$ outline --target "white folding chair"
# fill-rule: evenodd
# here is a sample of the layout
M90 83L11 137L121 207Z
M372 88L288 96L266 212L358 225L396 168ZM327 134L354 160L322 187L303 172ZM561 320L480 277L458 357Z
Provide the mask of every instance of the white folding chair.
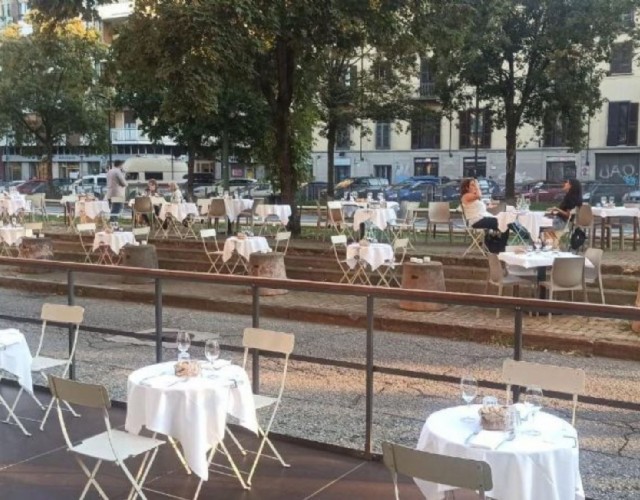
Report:
M290 241L291 236L291 232L279 232L275 235L273 252L278 252L281 248L281 252L286 255Z
M211 273L212 270L216 273L220 273L226 266L230 273L232 271L223 260L223 251L219 248L216 236L216 229L204 229L200 231L200 237L202 241L205 253L210 263L210 267L207 272Z
M464 229L466 233L471 239L471 243L465 251L462 257L464 257L470 252L476 249L485 256L488 252L489 253L484 241L485 237L485 230L483 229L473 228L472 226L466 218L462 204L461 206L462 214L462 218Z
M132 228L132 232L134 236L134 238L137 242L147 244L149 239L151 229L150 226L143 226L141 227L136 227Z
M62 377L66 377L74 357L77 345L79 327L83 320L84 308L77 306L71 306L58 304L44 303L41 312L42 325L41 332L37 349L32 361L31 372L40 375L47 383L47 375L44 371L54 368L62 368ZM48 322L72 325L75 327L72 331L71 347L68 357L57 358L44 356L42 352L44 346L45 334ZM46 410L40 426L40 430L44 430L44 426L54 403L52 399ZM44 406L34 394L27 392L41 409L45 410ZM21 388L18 393L14 402L12 409L14 411L21 396L24 390ZM75 417L80 417L70 405L65 404Z
M96 223L82 223L76 225L76 232L78 233L81 246L85 256L84 263L91 263L91 259L93 250L93 239L95 235L96 229Z
M351 284L353 280L353 274L354 272L349 265L346 259L347 239L346 235L342 234L340 235L335 235L331 236L332 248L340 270L343 274L339 282L340 283L346 283ZM339 251L339 247L343 249L344 253L344 257L341 257Z
M386 262L377 269L380 275L381 283L389 287L394 284L399 287L401 287L398 269L402 267L409 244L409 238L398 238L393 242L394 256L394 260L390 262Z
M87 477L87 481L79 498L84 499L92 485L102 498L108 500L108 497L96 479L99 469L103 462L110 462L120 467L132 486L127 499L146 498L142 488L160 447L165 442L150 437L140 436L116 429L111 427L108 410L112 406L105 386L77 382L49 375L49 383L56 406L61 429L68 451L72 453L84 473ZM87 438L76 444L72 443L61 408L60 401L69 406L71 404L101 410L106 430L99 434ZM125 464L125 460L136 457L143 455L143 459L135 478ZM88 457L98 461L91 470L84 462L80 456Z
M431 482L468 490L477 491L481 499L486 499L486 492L493 488L492 474L490 466L486 462L431 453L410 448L401 445L383 441L382 445L384 465L391 471L394 487L395 499L400 500L398 485L398 474L409 476Z
M593 265L593 269L585 266L585 284L597 284L599 288L602 304L605 304L605 298L602 277L601 266L603 255L603 249L589 248L585 252L584 257Z
M572 423L575 427L576 410L579 395L585 395L586 377L584 370L580 369L505 359L502 372L503 382L507 384L506 393L508 402L510 397L511 385L517 385L523 387L534 385L544 390L554 391L573 395Z

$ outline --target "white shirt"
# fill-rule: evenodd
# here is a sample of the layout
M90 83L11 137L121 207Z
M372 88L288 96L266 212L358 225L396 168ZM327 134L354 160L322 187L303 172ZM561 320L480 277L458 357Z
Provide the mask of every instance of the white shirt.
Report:
M470 203L463 203L464 215L471 226L483 218L488 217L496 217L487 211L486 206L484 202L480 200L476 200Z

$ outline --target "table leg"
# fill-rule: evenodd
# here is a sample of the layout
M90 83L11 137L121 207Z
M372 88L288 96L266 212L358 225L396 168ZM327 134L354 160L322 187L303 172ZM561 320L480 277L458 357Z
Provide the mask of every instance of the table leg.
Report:
M537 281L539 294L539 298L543 300L547 299L546 298L545 288L541 286L540 287L540 283L544 281L546 278L546 267L538 267L537 270Z
M603 217L601 217L601 236L600 238L601 248L604 252L605 246L604 240L605 236L605 218Z

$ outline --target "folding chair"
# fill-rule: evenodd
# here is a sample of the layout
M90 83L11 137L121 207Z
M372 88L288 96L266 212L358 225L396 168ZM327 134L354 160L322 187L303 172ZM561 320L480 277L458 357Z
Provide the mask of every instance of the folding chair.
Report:
M257 215L257 210L259 206L264 204L264 198L254 198L253 200L252 207L247 210L241 211L236 220L238 228L240 225L240 220L243 216L245 219L245 223L250 225L253 229L257 220L261 223L265 222Z
M207 272L211 273L212 269L216 273L220 273L226 266L230 273L232 272L231 268L223 261L223 251L219 248L216 236L216 229L204 229L200 231L200 237L202 241L205 253L210 263L210 267ZM211 249L211 245L213 245L213 250Z
M76 232L78 233L81 246L85 256L84 263L91 263L91 258L93 250L93 239L95 235L96 229L96 223L84 223L82 224L76 224Z
M336 231L340 235L344 234L348 232L348 227L343 215L341 202L337 201L331 201L327 203L327 227Z
M415 225L417 217L417 213L416 211L419 207L419 202L407 202L404 220L397 221L389 224L389 227L393 237L393 242L399 238L407 237L410 248L414 248L410 240L411 236L415 239L416 234Z
M43 229L43 223L41 222L28 222L30 223L25 223L24 228L25 226L25 231L31 231L31 234L39 235L42 233Z
M462 211L462 218L464 229L466 233L471 239L471 243L465 251L462 257L464 257L470 252L476 249L486 256L487 253L489 253L484 242L485 234L485 230L481 229L473 228L467 219L465 215L464 210L460 204Z
M101 497L108 500L108 497L97 481L96 476L103 462L111 462L120 467L126 476L132 487L127 498L134 499L139 495L143 499L147 499L142 489L144 483L156 457L159 447L165 442L153 438L136 435L112 428L108 413L111 403L106 388L100 385L82 383L49 375L49 383L56 406L60 426L68 451L72 452L81 469L88 478L79 498L83 500L92 485ZM77 444L72 443L60 405L61 401L68 406L72 404L102 411L106 431L83 440ZM141 455L144 457L135 478L125 464L125 460ZM88 457L98 461L91 470L84 462L80 456Z
M283 467L291 467L284 460L268 436L278 410L284 390L287 373L289 357L293 350L296 337L292 334L255 328L245 328L243 335L243 345L244 349L243 368L247 369L249 357L249 351L254 349L284 355L283 367L277 396L273 397L254 393L254 401L256 410L273 407L266 428L258 427L258 433L260 437L260 444L257 450L256 455L246 481L246 485L250 486L259 461L263 453L264 448L267 444L275 456L263 455L267 458L278 460ZM233 439L243 453L247 453L231 433Z
M453 227L450 210L450 202L440 202L430 201L428 209L426 239L428 240L430 231L433 230L433 238L435 241L438 223L448 226L450 243L453 243Z
M135 241L140 243L147 244L149 239L151 227L147 226L137 227L132 228L132 232L134 236Z
M96 264L101 265L114 265L114 255L112 251L110 246L106 240L106 236L105 233L98 233L98 247L97 249L98 255ZM116 254L115 256L116 260L118 257Z
M389 442L382 442L383 463L391 472L393 481L396 500L400 500L398 485L398 473L427 481L478 492L481 499L486 499L486 492L493 488L492 474L490 466L486 462L443 455L417 450Z
M544 390L555 391L573 395L572 423L575 427L575 423L578 395L585 395L586 377L584 370L580 369L505 359L503 363L502 378L507 385L506 389L507 401L509 401L512 385L522 386L535 385Z
M70 306L58 304L44 303L41 312L42 325L41 332L37 349L32 361L31 372L38 374L47 382L47 376L45 371L54 368L62 368L62 377L66 376L74 356L77 345L79 327L83 320L84 308L77 306ZM55 358L42 355L46 329L48 322L67 324L75 326L72 333L71 348L67 358ZM47 407L39 429L42 431L53 405L53 398ZM45 410L44 406L34 394L27 392L41 409ZM14 411L24 388L20 388L13 405L12 411ZM71 411L74 416L79 417L70 405L66 404L67 408Z
M340 283L347 282L345 283L351 284L353 280L352 272L353 272L351 268L348 264L346 259L347 239L346 235L343 234L331 236L332 248L337 262L339 267L343 274L339 282ZM344 251L344 257L341 257L338 250L338 247L342 247Z
M224 221L223 225L226 232L227 226L227 216L225 204L224 199L220 198L213 198L209 206L208 219L208 226L211 227L211 221L213 218L215 225L216 232L220 232L218 227L220 218Z
M284 244L284 249L281 250L284 255L286 255L290 241L291 236L291 232L277 232L275 238L273 251L277 253Z
M390 262L385 262L384 266L379 266L381 282L389 287L395 283L399 288L401 285L400 280L397 272L398 268L402 266L404 261L409 244L409 238L398 238L393 242L394 255L394 260ZM397 261L395 258L397 256Z
M150 227L153 227L155 222L155 212L151 197L147 196L139 196L134 199L133 212L133 223L134 227L139 226L139 219L145 216L147 220Z

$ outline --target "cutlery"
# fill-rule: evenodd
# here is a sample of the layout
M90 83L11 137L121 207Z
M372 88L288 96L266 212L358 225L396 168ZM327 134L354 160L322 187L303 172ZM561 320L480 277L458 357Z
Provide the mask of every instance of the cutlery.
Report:
M479 434L481 430L479 427L478 429L473 432L465 439L464 444L467 445L473 437Z
M515 440L516 435L514 434L510 434L504 439L496 446L495 450L497 450L504 444L511 441Z

